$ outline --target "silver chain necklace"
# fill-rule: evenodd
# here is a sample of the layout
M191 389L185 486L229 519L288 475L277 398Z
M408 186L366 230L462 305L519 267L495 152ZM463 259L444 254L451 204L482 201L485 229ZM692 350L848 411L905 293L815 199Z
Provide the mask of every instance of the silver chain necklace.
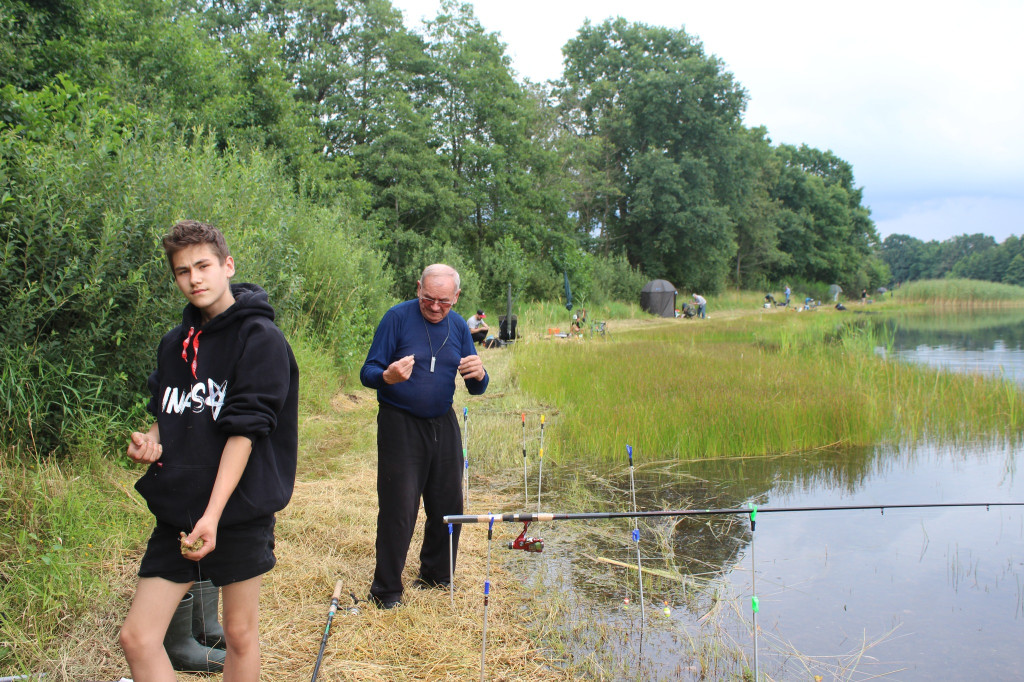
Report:
M435 367L436 355L433 350L431 338L429 334L429 329L421 312L421 319L423 322L431 353L430 372L435 373ZM448 327L446 336L438 350L438 354L447 342L450 336L450 316L445 315L448 322Z

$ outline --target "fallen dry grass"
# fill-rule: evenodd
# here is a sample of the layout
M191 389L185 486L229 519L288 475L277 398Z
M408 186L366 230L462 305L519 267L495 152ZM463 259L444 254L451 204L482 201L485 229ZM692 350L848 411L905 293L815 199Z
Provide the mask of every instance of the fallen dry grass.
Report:
M336 580L342 580L344 595L333 624L318 679L324 682L341 681L477 679L480 675L483 619L483 586L489 570L491 584L486 659L488 680L567 680L577 678L569 667L553 659L528 633L541 631L550 615L526 590L517 589L517 578L505 569L500 548L509 538L496 534L489 568L486 528L468 526L462 536L454 604L448 591L407 589L404 608L382 612L360 601L366 597L373 570L376 517L375 395L371 391L339 392L324 413L303 415L299 478L291 504L277 517L277 567L264 577L260 621L264 679L298 680L311 677ZM47 680L117 680L129 674L117 641L117 631L129 606L142 547L127 550L101 568L111 579L111 599L74 624L47 669ZM468 397L462 389L456 399L470 402L472 432L483 441L508 442L506 457L515 449L515 417L521 411L538 412L539 407L522 404L518 391L508 391L508 350L482 351L493 381L487 396ZM504 498L491 473L471 471L471 511L502 510L516 506ZM415 575L422 523L412 542L405 583L410 586ZM219 675L210 676L179 674L179 680L219 679ZM125 472L125 485L128 489L138 472Z

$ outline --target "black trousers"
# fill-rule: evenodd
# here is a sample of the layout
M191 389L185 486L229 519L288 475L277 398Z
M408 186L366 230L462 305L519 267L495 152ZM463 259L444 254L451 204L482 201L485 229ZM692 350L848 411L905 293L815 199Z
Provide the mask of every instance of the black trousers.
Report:
M370 594L383 602L400 598L403 592L402 575L416 522L421 496L426 515L423 544L420 553L419 575L424 581L450 581L449 560L449 532L442 516L463 513L462 481L463 469L461 434L454 409L437 418L423 419L388 405L380 404L378 415L378 465L377 488L379 506L376 541L376 566ZM456 559L461 524L453 525L452 546Z

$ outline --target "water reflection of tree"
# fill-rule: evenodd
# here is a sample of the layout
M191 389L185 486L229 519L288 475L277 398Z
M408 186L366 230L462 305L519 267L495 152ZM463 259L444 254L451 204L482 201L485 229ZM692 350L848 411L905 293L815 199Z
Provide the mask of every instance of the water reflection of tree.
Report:
M981 313L962 313L955 315L903 315L878 319L877 324L895 328L895 343L897 347L914 348L921 346L951 346L968 350L979 350L990 349L999 341L1008 349L1024 349L1024 310L1011 309L994 312L988 311Z
M637 507L643 511L677 509L729 509L745 507L749 502L764 507L771 502L770 497L807 490L831 490L852 495L871 477L894 461L894 450L869 447L813 451L784 456L720 459L691 462L669 461L636 468ZM646 565L698 579L687 584L697 589L731 572L741 560L751 537L747 515L726 515L651 518L642 521L642 551ZM551 473L551 491L567 485L578 491L570 505L557 511L625 511L631 509L628 469L619 468L602 472L580 468L563 467ZM574 543L584 552L591 552L635 565L635 547L628 539L633 520L621 519L614 521L576 524ZM585 557L576 561L573 582L578 588L610 597L619 588L612 579Z

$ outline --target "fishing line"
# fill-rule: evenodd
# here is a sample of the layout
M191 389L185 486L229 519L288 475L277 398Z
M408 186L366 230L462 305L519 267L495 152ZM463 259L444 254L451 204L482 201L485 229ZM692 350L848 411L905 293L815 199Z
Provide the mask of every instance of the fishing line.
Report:
M642 571L640 546L639 542L640 538L640 534L638 526L638 517L634 516L634 529L632 533L632 539L636 545L638 577L641 613L641 620L639 650L639 655L642 656L643 635L645 620L645 603ZM633 457L633 450L631 446L627 444L626 448L628 456L630 468L630 490L634 515L637 511L635 488Z
M538 514L540 514L541 506L541 497L542 477L543 463L544 445L543 447L544 439L545 415L542 414L540 418L541 422L540 429L539 463L538 484Z
M200 613L200 617L204 634L204 638L207 630L206 626L205 607L205 601L202 597L202 587L199 591ZM207 647L206 656L207 669L210 669L211 657L213 651L212 647ZM197 559L196 563L198 582L203 582L201 570L201 561ZM194 524L191 520L191 513L188 509L187 514L192 531L194 532ZM193 597L193 610L195 607L195 597Z

